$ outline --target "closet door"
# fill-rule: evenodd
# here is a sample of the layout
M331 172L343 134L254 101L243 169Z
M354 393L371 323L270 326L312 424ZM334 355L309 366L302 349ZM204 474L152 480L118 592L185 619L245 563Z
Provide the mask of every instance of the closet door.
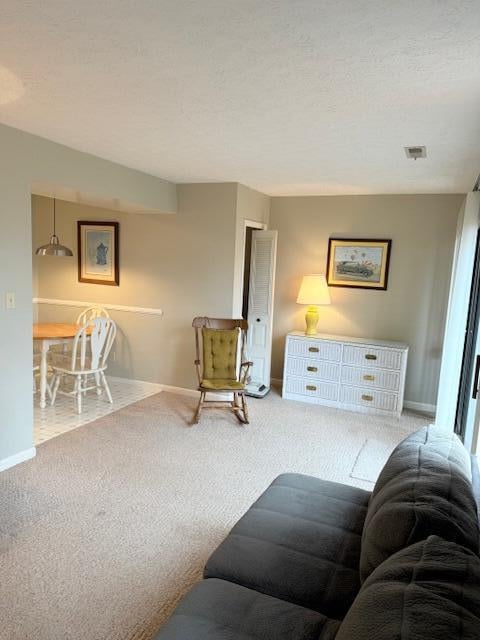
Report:
M250 276L248 314L248 358L254 362L251 372L252 382L270 386L273 311L275 270L277 241L277 231L266 231L254 230L252 236L252 242Z

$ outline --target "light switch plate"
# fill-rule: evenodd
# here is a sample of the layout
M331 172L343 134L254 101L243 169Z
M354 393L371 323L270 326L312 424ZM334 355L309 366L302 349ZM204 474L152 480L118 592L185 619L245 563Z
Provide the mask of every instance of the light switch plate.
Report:
M6 308L9 309L15 309L16 307L15 294L14 292L7 292L5 295L5 300Z

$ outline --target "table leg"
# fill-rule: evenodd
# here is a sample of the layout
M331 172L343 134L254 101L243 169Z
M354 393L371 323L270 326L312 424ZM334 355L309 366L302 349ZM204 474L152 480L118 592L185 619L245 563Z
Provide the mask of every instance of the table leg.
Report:
M46 407L46 400L47 378L47 355L49 348L49 344L48 340L43 340L42 343L41 357L40 370L40 405L41 409Z

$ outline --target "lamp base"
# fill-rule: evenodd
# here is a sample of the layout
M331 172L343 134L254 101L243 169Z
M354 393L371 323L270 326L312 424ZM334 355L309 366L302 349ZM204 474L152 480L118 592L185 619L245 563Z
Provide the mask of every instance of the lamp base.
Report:
M313 336L317 334L317 326L319 319L319 313L318 306L312 305L308 307L305 317L306 323L306 329L305 334L309 336Z

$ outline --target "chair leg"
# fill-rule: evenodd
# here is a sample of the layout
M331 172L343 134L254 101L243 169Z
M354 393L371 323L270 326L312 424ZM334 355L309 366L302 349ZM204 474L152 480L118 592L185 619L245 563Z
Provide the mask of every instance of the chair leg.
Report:
M100 396L102 392L100 375L98 371L97 373L94 374L94 375L96 387L96 392L97 396Z
M245 394L243 392L241 395L243 413L244 415L244 420L245 424L249 424L249 419L247 403L245 398Z
M77 404L77 413L80 414L82 413L82 389L81 380L82 376L78 374L76 378L75 389Z
M249 424L249 420L247 404L246 402L244 393L237 393L240 400L240 404L235 407L234 411L236 416L238 420L244 424Z
M248 411L247 406L244 394L243 392L238 392L235 394L237 398L234 403L232 403L234 413L238 420L243 424L249 424Z
M199 400L195 415L193 419L193 424L197 424L199 421L203 405L205 398L205 392L201 391Z
M51 395L51 405L53 406L55 403L56 398L60 382L60 374L56 373L53 378L51 385L52 390Z
M51 403L53 390L54 379L54 375L52 375L49 382L47 379L46 387L46 391Z
M113 401L109 386L104 372L102 370L100 373L101 380L103 384L109 403L113 403Z

